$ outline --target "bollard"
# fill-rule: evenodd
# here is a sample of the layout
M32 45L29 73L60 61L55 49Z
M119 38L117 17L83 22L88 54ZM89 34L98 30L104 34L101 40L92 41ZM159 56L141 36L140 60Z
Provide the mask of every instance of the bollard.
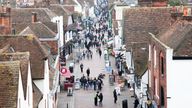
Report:
M68 108L68 102L67 104L67 108Z

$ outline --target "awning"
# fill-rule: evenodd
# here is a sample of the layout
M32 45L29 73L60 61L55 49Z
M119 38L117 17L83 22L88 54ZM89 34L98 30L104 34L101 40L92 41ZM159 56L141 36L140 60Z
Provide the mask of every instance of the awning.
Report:
M66 68L61 68L61 72L60 70L61 75L67 78L70 78L72 75L70 71Z

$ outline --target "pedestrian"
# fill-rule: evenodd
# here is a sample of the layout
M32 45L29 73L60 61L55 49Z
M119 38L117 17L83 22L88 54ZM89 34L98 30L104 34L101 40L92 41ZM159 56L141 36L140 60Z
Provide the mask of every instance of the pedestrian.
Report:
M99 54L101 58L102 53L101 49L99 49Z
M83 73L83 64L81 63L80 65L81 73Z
M137 97L135 97L134 106L134 108L137 108L138 104L139 106L139 102L137 98Z
M96 85L97 81L95 77L93 81L94 90L96 91Z
M98 90L94 98L94 102L95 106L97 106L98 100L99 92Z
M88 68L86 72L87 73L87 77L89 77L90 73L90 69Z
M113 91L114 101L115 104L117 100L117 93L115 88Z
M102 106L103 96L103 94L101 92L98 97L99 97L99 105Z

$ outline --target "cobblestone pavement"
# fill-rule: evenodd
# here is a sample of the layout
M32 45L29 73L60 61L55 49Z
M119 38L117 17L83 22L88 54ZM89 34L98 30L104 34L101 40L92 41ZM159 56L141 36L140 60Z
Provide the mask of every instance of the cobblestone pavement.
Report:
M80 78L83 74L86 75L86 70L89 66L90 70L90 77L96 77L101 73L107 74L103 80L104 83L103 88L101 91L103 94L103 104L102 108L122 108L122 100L127 99L128 103L128 108L133 108L133 104L134 98L130 98L133 94L133 92L129 91L128 88L121 92L121 95L118 96L117 104L114 104L113 99L113 91L114 89L116 84L116 82L114 86L111 86L109 83L109 75L106 71L105 73L105 63L103 55L102 56L100 59L98 52L97 54L95 48L90 49L93 51L93 58L88 60L89 59L85 59L75 64L74 72L75 78ZM96 93L96 91L92 90L85 90L81 89L79 90L74 90L74 92L73 96L69 97L67 95L66 91L62 91L62 89L60 94L59 92L58 107L59 108L97 108L101 106L94 106L94 97ZM110 60L112 64L113 69L116 70L115 67L115 62L113 57L110 57ZM79 68L80 63L83 63L84 65L84 71L82 74L80 71L80 66ZM71 61L67 61L67 63L73 62Z

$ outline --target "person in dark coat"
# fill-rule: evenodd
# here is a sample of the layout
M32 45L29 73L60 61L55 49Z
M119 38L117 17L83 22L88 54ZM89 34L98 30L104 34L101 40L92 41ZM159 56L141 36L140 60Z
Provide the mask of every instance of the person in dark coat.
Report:
M87 77L89 77L90 73L90 69L88 68L86 72L87 72Z
M103 96L103 94L101 92L98 97L99 97L99 105L102 106Z
M117 93L115 89L114 89L113 93L114 99L114 103L116 103L117 99Z
M83 64L82 63L80 64L81 74L83 71Z
M96 90L96 85L97 81L95 77L93 81L94 90Z
M97 91L96 96L94 98L94 103L96 107L98 102L99 91Z
M134 104L134 108L138 108L137 107L139 104L139 102L137 98L135 98Z
M101 49L99 49L99 54L101 58L102 53Z

